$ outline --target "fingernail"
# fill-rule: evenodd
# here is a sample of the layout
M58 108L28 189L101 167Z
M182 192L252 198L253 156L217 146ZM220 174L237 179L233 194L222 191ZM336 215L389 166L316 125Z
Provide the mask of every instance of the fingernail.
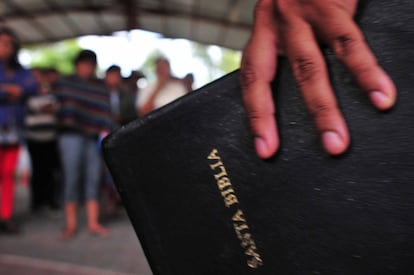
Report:
M387 109L391 107L393 103L393 100L388 96L384 93L379 91L372 91L374 92L370 92L369 96L373 104L380 109Z
M332 131L327 131L322 134L322 140L325 150L330 154L336 155L342 153L346 148L345 149L345 144L340 136L336 132Z
M263 156L268 154L268 146L266 142L263 138L259 137L256 137L255 140L255 146L257 151L259 155L259 156L263 157Z

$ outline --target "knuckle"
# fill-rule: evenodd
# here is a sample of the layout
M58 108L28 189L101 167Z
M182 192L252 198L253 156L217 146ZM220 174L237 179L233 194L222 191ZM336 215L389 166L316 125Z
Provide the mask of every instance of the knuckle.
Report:
M240 73L240 81L242 90L245 90L252 86L253 84L257 82L258 76L257 78L257 73L254 69L252 64L251 63L249 58L243 58Z
M300 87L304 86L306 83L316 78L320 71L320 68L315 62L312 58L306 57L302 57L298 56L293 59L292 66L293 72L299 86Z
M349 33L341 33L343 34L336 35L332 40L332 49L336 56L340 59L346 58L347 57L354 53L357 49L358 45L362 42L361 38L356 36Z
M251 123L256 124L262 121L268 117L273 117L274 115L273 108L269 109L270 108L247 108L247 114L248 118Z
M337 107L335 103L331 103L326 101L326 100L319 98L315 98L317 99L312 100L308 106L309 112L313 117L317 118L330 117L332 113Z
M270 8L272 8L272 4L271 1L267 0L258 0L255 6L254 10L254 14L255 18L260 18L263 13L268 13Z

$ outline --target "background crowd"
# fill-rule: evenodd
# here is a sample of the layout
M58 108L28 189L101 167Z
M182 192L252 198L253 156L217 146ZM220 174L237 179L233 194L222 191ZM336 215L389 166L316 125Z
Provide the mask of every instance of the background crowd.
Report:
M54 211L64 210L66 223L61 238L69 239L75 236L78 228L77 216L79 202L85 205L88 232L100 236L107 236L110 231L99 222L99 210L108 206L101 206L99 198L104 191L110 199L106 203L119 204L118 197L109 173L103 162L100 149L100 142L111 131L174 100L192 90L193 76L190 72L183 80L172 76L169 61L161 56L155 60L157 80L141 90L137 85L138 79L146 77L141 73L134 72L127 78L122 78L120 66L114 65L107 68L104 79L96 78L97 56L92 50L82 50L73 61L75 66L75 73L70 76L62 76L53 68L23 68L17 58L20 47L18 39L11 29L1 27L0 32L0 234L16 234L21 232L22 223L17 224L13 216L13 210L16 169L19 152L23 146L27 146L30 156L32 169L30 179L31 201L31 212L36 213L48 209Z

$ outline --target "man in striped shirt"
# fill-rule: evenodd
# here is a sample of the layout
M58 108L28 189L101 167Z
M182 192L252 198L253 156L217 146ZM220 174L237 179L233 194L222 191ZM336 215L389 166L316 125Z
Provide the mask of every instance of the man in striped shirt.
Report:
M36 78L39 85L38 94L29 98L26 104L27 111L24 122L25 126L25 136L28 150L30 154L32 169L31 179L30 183L31 187L31 208L32 212L40 212L44 207L48 207L52 210L58 209L58 204L56 195L58 190L55 177L59 167L59 155L57 145L57 120L56 115L58 108L57 100L54 94L54 85L47 78L48 74L53 73L53 69L48 69L32 68L32 71Z
M59 124L59 146L64 176L64 191L66 222L66 227L61 236L65 239L71 238L75 235L77 228L77 204L79 197L78 182L84 185L88 228L89 232L94 235L105 236L110 232L98 223L98 194L102 169L102 160L98 144L99 140L103 133L108 133L111 128L111 122L109 93L105 88L103 81L97 79L94 74L97 62L95 53L89 50L82 50L75 60L76 74L61 80L58 84L57 93L60 109L58 114Z

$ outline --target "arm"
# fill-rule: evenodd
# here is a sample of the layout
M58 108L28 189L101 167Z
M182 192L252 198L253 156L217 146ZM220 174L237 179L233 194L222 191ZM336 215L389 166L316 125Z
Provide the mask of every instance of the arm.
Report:
M15 102L24 102L29 97L36 94L38 89L38 85L36 80L30 71L22 69L15 72L16 75L14 81L10 83L4 83L0 84L0 104L5 104Z
M15 84L2 84L1 86L1 90L4 91L5 95L5 100L9 102L18 102L21 98L23 94L23 87L19 85Z
M288 59L310 114L314 117L316 127L320 133L323 147L329 154L336 155L343 153L347 148L350 142L349 133L344 119L338 107L330 84L325 62L318 44L319 40L329 46L334 52L337 57L348 69L362 90L366 91L372 102L378 109L385 110L393 106L396 96L396 90L394 84L384 71L379 67L374 56L368 47L361 32L353 19L357 4L357 0L311 0L306 2L299 0L259 0L256 6L254 28L250 39L244 50L241 68L241 80L243 97L250 121L251 128L255 138L255 144L258 155L263 158L271 157L277 150L279 146L276 123L274 115L275 111L271 93L270 84L276 72L276 56L282 51Z

